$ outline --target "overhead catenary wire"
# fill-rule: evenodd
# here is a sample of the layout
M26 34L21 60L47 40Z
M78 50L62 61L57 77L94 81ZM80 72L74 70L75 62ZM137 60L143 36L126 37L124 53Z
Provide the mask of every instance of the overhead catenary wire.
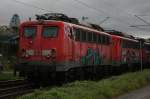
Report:
M138 15L134 15L134 16L145 23L145 24L150 25L150 23L145 20L139 16Z
M102 10L100 10L87 4L88 3L85 3L79 0L73 0L76 1L78 3L79 3L87 7L88 8L92 9L103 14L107 15L107 13L106 13ZM111 16L106 16L109 17Z
M110 17L112 16L108 15L109 14L104 11L91 6L88 4L80 0L72 0L75 1L80 4L81 4L86 7L94 10L105 15L110 18L112 18L119 21L124 23L125 24L130 25L130 23L127 23L127 22L115 17Z
M83 6L87 6L85 7L90 8L99 12L100 13L102 13L108 16L109 17L119 21L129 26L126 27L130 27L132 25L126 21L120 19L115 17L110 17L110 15L107 15L109 14L105 12L105 11L97 9L98 8L93 7L86 3L82 1L78 0L73 0L83 5ZM135 26L133 27L140 30L144 30L144 31L146 30L138 27L139 26ZM128 13L126 14L134 16L132 14ZM120 26L119 25L119 27L120 27Z
M76 1L77 3L82 4L84 6L88 8L92 9L107 16L108 17L110 18L116 19L115 17L112 17L110 15L108 15L108 13L102 10L96 8L91 6L92 6L82 1L79 0L73 0L73 1ZM118 18L117 19L118 19ZM120 19L119 19L120 20ZM125 22L124 22L125 23ZM126 24L127 24L127 23Z
M48 10L44 8L36 6L36 5L31 4L20 1L16 0L12 0L12 1L23 5L37 9L45 11L51 13L53 13L53 11Z
M104 11L91 6L88 4L82 1L78 0L72 0L88 8L89 9L91 9L96 11L107 16L106 18L109 19L111 18L122 22L122 23L130 25L131 24L127 23L124 21L114 17L112 17L109 15L107 15L109 14ZM121 27L119 25L116 26Z
M133 17L135 17L142 21L146 24L148 24L144 26L150 25L150 23L145 20L139 16L149 16L147 15L138 15L132 14L126 11L127 10L123 10L120 12L123 12ZM113 6L113 10L115 8L117 11L118 7L117 6ZM103 0L103 2L108 3L110 3L105 1L105 0ZM141 26L139 25L135 25L135 27L137 26ZM140 25L143 26L145 25Z
M13 0L14 2L27 6L37 9L45 11L52 13L54 12L41 7L38 7L38 6L27 3L21 1L15 0ZM101 10L98 9L87 4L79 0L73 0L85 6L98 12L106 15L108 16L107 17L112 18L112 17L107 15L107 14L105 11Z
M73 0L83 5L84 6L85 6L90 9L92 9L96 11L105 15L110 18L116 19L121 22L125 24L129 25L131 24L125 21L115 17L111 17L111 16L107 14L109 13L104 12L106 11L101 10L89 5L86 3L79 0ZM31 4L20 1L16 0L11 0L13 1L20 4L30 7L41 10L51 13L55 13L52 11L48 10L45 8L36 6L36 5ZM135 26L135 28L142 30L140 28ZM120 27L119 24L118 26ZM143 30L144 30L144 29L143 28Z

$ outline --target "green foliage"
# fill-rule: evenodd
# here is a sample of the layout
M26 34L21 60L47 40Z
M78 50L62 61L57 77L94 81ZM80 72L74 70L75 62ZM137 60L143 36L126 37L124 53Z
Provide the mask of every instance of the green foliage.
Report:
M5 71L12 70L13 67L12 66L9 61L5 61L4 63L3 61L3 68Z
M13 71L2 71L4 72L0 72L0 81L8 80L12 80L21 79L23 79L18 76L19 75L15 76L13 75Z
M15 62L16 64L17 58L16 56L8 56L10 57L2 56L4 57L0 57L0 63L2 63L3 67L4 72L5 71L9 71L13 70L14 66Z
M11 29L7 26L0 26L0 35L5 35L11 32Z
M46 89L36 90L33 93L22 96L17 98L18 99L110 99L117 96L128 92L142 87L150 83L150 70L145 70L142 72L138 72L125 74L120 76L116 76L106 79L101 80L96 82L97 81L77 81L72 83L66 84L61 87L58 88L58 87Z

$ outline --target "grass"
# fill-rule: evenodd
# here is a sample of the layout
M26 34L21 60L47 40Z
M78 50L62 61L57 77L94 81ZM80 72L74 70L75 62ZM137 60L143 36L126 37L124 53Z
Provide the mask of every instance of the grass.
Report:
M137 72L124 74L120 76L116 76L98 81L78 81L71 83L66 84L61 87L50 88L42 89L35 90L34 92L23 96L18 97L17 99L110 99L112 98L128 92L145 86L149 84L150 84L150 70L145 70L142 72Z
M13 71L3 71L1 72L0 73L0 81L13 80L21 79L18 75L16 76L13 75Z

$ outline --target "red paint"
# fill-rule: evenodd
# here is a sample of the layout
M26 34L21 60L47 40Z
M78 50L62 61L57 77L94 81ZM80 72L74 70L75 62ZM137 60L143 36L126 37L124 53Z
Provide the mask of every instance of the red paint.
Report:
M122 49L121 40L122 42L123 37L116 36L112 35L109 35L109 34L85 27L72 24L64 22L58 21L43 21L43 23L38 23L38 21L31 21L21 24L20 29L19 51L19 57L26 60L31 61L38 61L51 62L51 56L49 55L45 57L46 56L42 56L42 51L45 50L50 50L54 49L56 51L55 55L56 59L55 61L58 63L71 61L76 62L80 62L81 57L85 55L86 55L88 47L89 48L91 48L95 50L98 50L102 57L106 63L113 62L111 61L121 62L122 56L122 51L127 49ZM71 32L73 29L73 27L76 27L81 28L88 31L89 30L97 33L98 34L108 35L111 39L111 43L108 45L94 43L84 42L75 41L73 38L74 38L71 33ZM58 26L59 28L58 34L57 37L51 38L45 38L41 36L42 31L44 26ZM36 32L36 36L33 38L27 38L23 36L24 28L26 26L32 27L32 26L37 28ZM34 55L30 56L26 58L22 58L22 53L23 55L22 49L29 50L34 50ZM140 50L139 49L135 51L138 53L139 53ZM130 49L128 50L134 50L132 49L128 48ZM137 58L140 58L140 54L139 57ZM145 54L144 51L143 54Z
M121 61L121 38L117 36L112 36L112 61L119 62Z

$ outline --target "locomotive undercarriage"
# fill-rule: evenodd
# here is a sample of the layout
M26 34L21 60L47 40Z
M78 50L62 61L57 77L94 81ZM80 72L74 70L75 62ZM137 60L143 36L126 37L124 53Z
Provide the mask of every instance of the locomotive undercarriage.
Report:
M103 78L109 77L113 75L118 75L126 72L130 72L128 71L133 72L139 70L140 70L139 63L137 66L137 64L129 68L127 65L128 64L122 64L124 65L116 66L107 65L95 66L86 66L74 68L67 70L69 71L57 72L56 80L57 79L56 81L60 83L67 82L71 82L77 80L99 80Z
M71 82L77 80L98 80L102 78L111 76L112 75L118 75L122 73L124 73L130 71L134 71L139 70L141 69L140 64L123 64L118 66L106 65L84 66L80 67L82 66L71 68L65 71L58 71L56 70L56 66L55 64L51 65L34 65L24 64L20 64L18 70L20 71L20 75L22 76L26 76L28 80L34 81L37 85L46 85L51 83L52 84L61 84L65 82Z

